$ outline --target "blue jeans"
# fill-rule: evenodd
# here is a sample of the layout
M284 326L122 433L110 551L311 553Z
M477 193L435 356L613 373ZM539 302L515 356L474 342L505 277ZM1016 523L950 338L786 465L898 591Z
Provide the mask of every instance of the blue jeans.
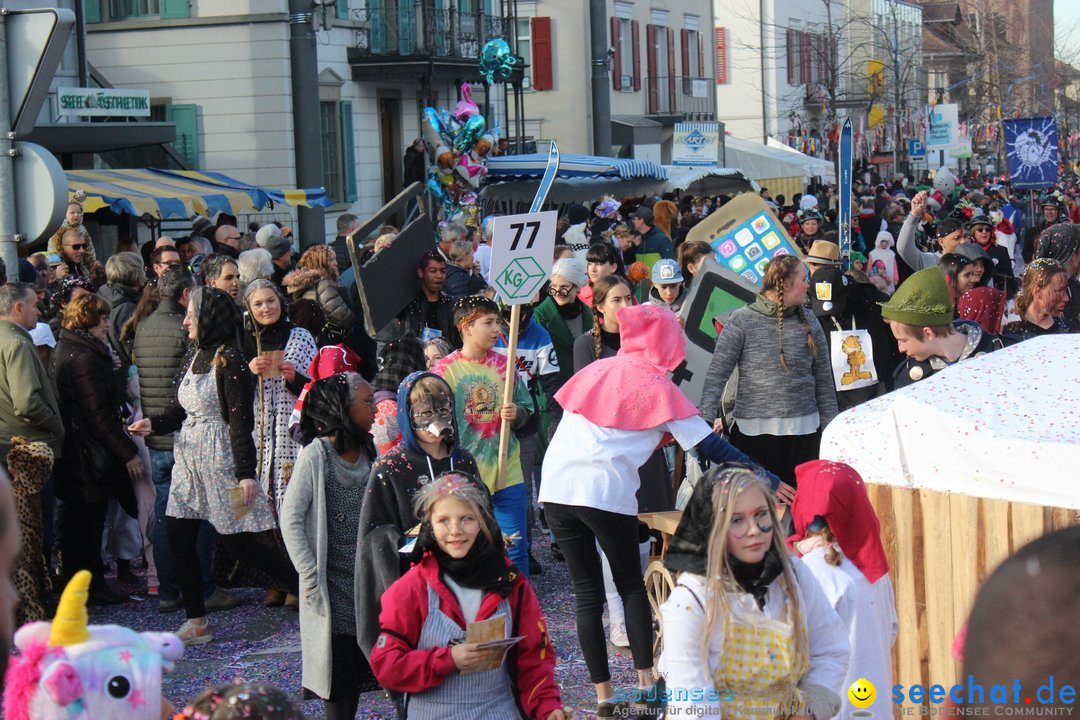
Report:
M171 476L174 463L174 451L149 449L152 476L156 491L155 504L155 520L153 532L154 554L159 583L159 598L163 600L177 600L180 595L173 555L170 548L166 526L166 510L171 484ZM204 597L209 597L215 590L211 567L215 539L215 532L210 524L204 521L198 534L197 551L203 582Z
M523 482L513 486L496 491L492 496L493 513L504 535L518 535L508 551L511 560L525 577L529 577L527 518L529 502L529 490Z

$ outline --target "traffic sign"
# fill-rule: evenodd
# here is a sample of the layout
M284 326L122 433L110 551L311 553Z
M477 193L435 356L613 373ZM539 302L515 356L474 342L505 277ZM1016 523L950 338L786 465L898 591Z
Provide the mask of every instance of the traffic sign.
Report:
M66 176L59 162L51 152L36 144L25 142L15 142L14 168L16 219L16 230L22 242L31 244L48 238L63 221L68 201L68 186Z
M926 146L919 138L910 138L908 141L908 154L910 159L926 158Z
M548 277L552 268L556 226L558 214L556 210L497 217L493 219L493 243L490 276L501 300L510 305L518 305L528 303Z
M75 14L69 9L41 8L8 11L5 19L7 44L6 51L8 87L10 101L11 127L17 137L25 136L33 129L39 112L49 90L75 22Z

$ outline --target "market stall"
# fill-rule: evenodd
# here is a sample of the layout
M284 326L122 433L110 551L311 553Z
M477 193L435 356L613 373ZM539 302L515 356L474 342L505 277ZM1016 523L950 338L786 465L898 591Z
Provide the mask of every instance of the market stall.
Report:
M991 354L955 365L922 381L842 413L824 430L820 457L848 463L862 475L880 520L895 593L901 631L894 649L894 682L909 685L949 684L958 679L959 665L950 653L953 641L965 622L979 585L1002 560L1031 540L1053 530L1080 523L1080 491L1073 478L1080 459L1080 335L1055 335L1030 340Z
M556 205L574 202L590 202L609 194L618 197L656 195L663 192L669 176L664 167L650 161L592 156L565 154L561 156L557 178L548 196L548 202ZM531 154L489 158L484 186L481 195L489 214L494 207L501 213L515 212L509 205L531 202L547 163L547 154Z

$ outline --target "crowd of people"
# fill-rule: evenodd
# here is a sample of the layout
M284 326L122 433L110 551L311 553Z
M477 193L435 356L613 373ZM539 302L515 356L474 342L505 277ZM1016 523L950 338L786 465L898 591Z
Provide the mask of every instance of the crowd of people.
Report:
M400 718L570 718L554 676L557 656L530 580L548 562L565 562L574 586L578 638L601 718L661 710L661 687L707 690L668 700L684 714L723 707L726 717L761 715L824 720L851 712L845 689L862 676L889 679L897 619L878 520L854 469L818 459L822 430L840 411L963 361L1039 335L1080 331L1080 232L1072 220L1074 187L1040 199L1042 218L1030 218L1009 188L980 181L961 186L943 170L930 186L855 186L850 267L841 256L834 187L786 199L762 192L802 253L770 259L756 300L724 318L701 397L687 397L668 377L685 359L685 335L678 315L712 246L686 235L729 198L672 197L599 201L562 208L551 277L520 313L516 357L508 358L511 313L490 288L491 226L472 218L441 224L429 250L416 260L415 295L384 328L364 327L365 312L348 238L361 265L394 246L397 229L387 224L369 238L352 237L360 222L343 214L335 240L299 251L289 228L269 225L238 229L235 217L198 218L188 238L163 237L100 261L77 200L44 251L22 260L0 284L0 458L37 446L49 469L16 520L34 553L20 577L17 623L46 620L58 593L81 571L89 571L88 605L116 604L128 598L109 581L144 582L160 613L185 612L174 633L185 646L214 641L209 615L238 605L225 586L262 587L265 603L299 611L304 693L323 699L328 719L354 718L362 693L382 689L394 699ZM679 582L661 612L665 648L654 658L654 623L642 578L651 538L638 513L675 509L673 447L708 470L693 488L665 561ZM873 359L857 389L841 388L829 348L848 330L866 331ZM638 682L631 699L611 684L607 642L630 648ZM550 561L539 555L541 533L550 537Z

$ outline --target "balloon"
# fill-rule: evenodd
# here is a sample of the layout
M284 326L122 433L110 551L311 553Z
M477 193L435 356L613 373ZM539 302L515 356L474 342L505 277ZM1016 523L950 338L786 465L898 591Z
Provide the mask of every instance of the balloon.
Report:
M433 108L427 107L422 111L422 136L429 149L434 149L441 145L445 144L443 137L445 130L441 121L438 115Z
M439 168L450 169L454 166L455 155L446 145L439 145L435 153L435 158Z
M462 84L461 90L464 99L458 102L454 111L454 118L460 122L466 122L467 119L479 113L479 109L475 102L472 101L471 94L471 88L470 83L466 82Z
M468 118L464 125L455 137L454 149L460 152L464 152L474 146L483 133L486 125L483 115L475 115Z
M444 188L434 176L429 176L427 183L428 190L439 202L446 203L449 199Z
M468 154L461 156L455 168L455 172L473 188L478 190L480 180L486 173L486 169L480 164L472 161Z
M513 54L507 42L501 38L488 41L481 49L479 60L479 71L488 84L504 83L510 80L513 74L517 59Z
M474 146L473 151L477 158L483 158L488 155L494 144L494 136L490 133L484 133Z

